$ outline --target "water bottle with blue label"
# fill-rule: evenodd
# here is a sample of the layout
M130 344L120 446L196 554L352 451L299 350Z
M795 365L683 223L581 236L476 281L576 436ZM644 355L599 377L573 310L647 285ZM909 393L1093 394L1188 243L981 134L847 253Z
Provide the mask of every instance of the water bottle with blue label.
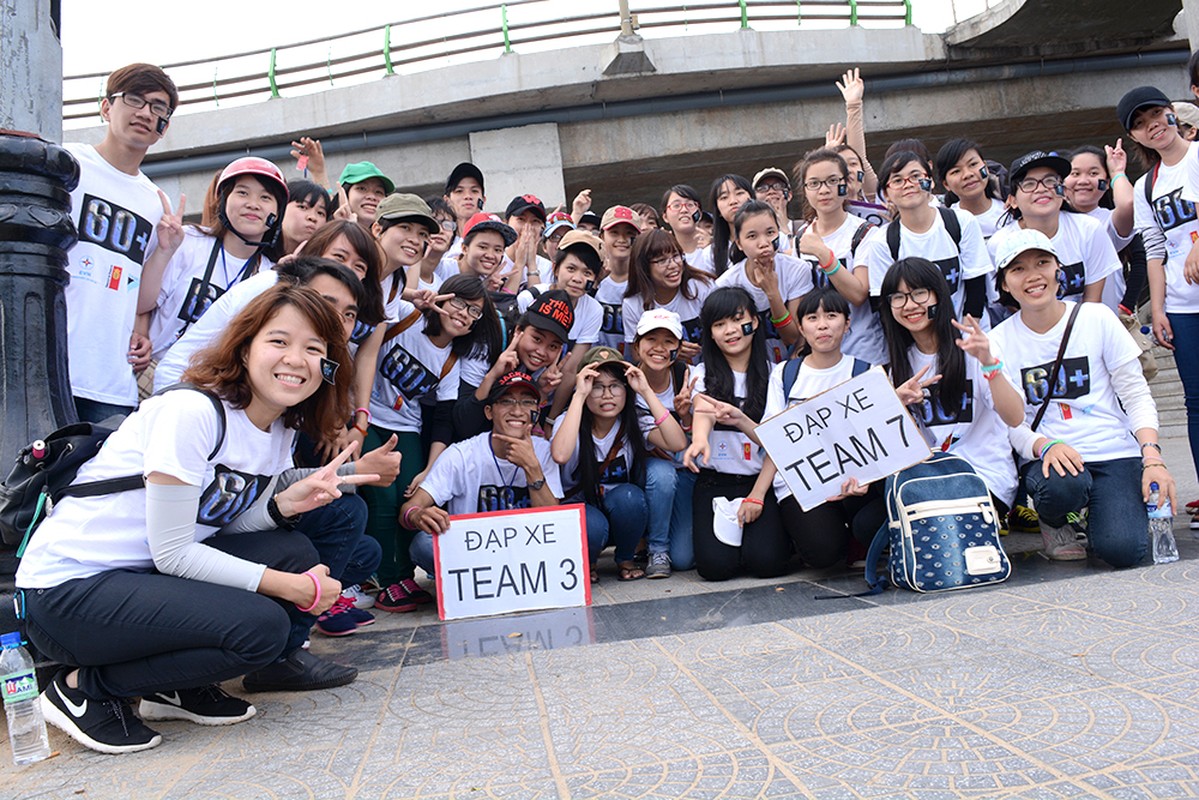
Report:
M0 678L3 688L3 698L11 747L15 765L21 766L41 761L50 755L46 726L40 705L38 688L33 660L22 646L20 634L15 632L0 635Z
M1162 498L1158 482L1150 482L1150 497L1146 505L1148 517L1151 548L1154 563L1159 564L1177 561L1179 557L1173 531L1173 517L1172 508L1168 498Z

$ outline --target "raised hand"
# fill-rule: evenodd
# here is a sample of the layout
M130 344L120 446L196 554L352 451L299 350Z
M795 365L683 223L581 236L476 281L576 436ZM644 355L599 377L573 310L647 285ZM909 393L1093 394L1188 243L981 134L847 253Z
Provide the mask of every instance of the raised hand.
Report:
M182 243L184 239L183 219L185 212L186 194L180 194L178 213L174 213L167 195L161 190L157 190L162 205L163 213L156 227L158 247L168 254L174 254Z
M1114 147L1106 145L1104 147L1106 164L1108 172L1109 178L1117 174L1125 171L1127 164L1127 155L1122 146L1122 139L1118 139Z
M579 192L572 202L572 216L580 216L590 210L592 205L591 194L591 189L587 188Z
M326 171L325 158L320 140L305 136L301 136L299 140L291 142L290 156L296 160L296 169L302 171L307 170L312 176L324 178Z
M862 101L864 94L864 82L861 77L859 68L854 67L848 70L844 73L841 80L836 83L847 105L860 102Z
M832 252L823 239L816 231L814 223L806 226L798 242L799 253L815 257L820 264L826 263Z
M593 363L584 367L577 373L574 390L576 395L580 395L585 398L591 391L599 370L599 364Z
M826 135L825 147L830 148L835 148L844 143L846 139L847 132L843 123L838 122L830 125Z
M562 366L566 356L564 354L546 368L538 379L538 385L541 390L543 397L548 398L557 388L561 383L563 376Z
M517 369L521 366L516 347L524 332L523 329L516 331L505 350L497 357L495 364L493 368L500 377L512 371Z
M625 376L630 388L639 395L646 396L653 393L643 372L640 368L631 365L625 369Z
M352 443L330 462L289 487L278 494L275 499L281 513L290 517L324 506L341 496L339 484L359 485L373 483L381 478L378 474L361 474L345 476L337 476L337 469L344 464L357 449L357 443Z
M342 219L354 222L357 222L357 215L351 211L347 195L344 186L339 186L338 191L338 207L333 215L334 219Z
M938 382L943 376L939 373L924 381L920 379L929 371L929 366L926 366L894 390L904 406L909 406L924 402L924 389Z
M691 378L690 366L685 371L681 389L674 397L674 408L680 417L687 418L692 412L692 397L699 377Z
M399 438L393 433L387 442L375 449L362 455L356 462L356 468L359 473L378 475L378 479L367 484L385 488L391 486L399 475L402 458L401 453L395 450Z
M950 320L953 326L966 335L956 340L957 346L966 353L978 360L983 366L991 366L998 362L992 356L989 339L979 324L970 314L966 316L963 324L955 320Z

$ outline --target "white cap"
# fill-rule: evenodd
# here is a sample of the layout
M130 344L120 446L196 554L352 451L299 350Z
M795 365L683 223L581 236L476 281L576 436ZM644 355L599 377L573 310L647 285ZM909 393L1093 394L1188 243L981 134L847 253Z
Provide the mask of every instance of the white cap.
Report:
M778 177L786 186L790 187L790 180L787 175L782 169L775 167L768 167L759 171L754 177L751 185L756 189L759 184L767 177Z
M1011 235L1003 235L997 247L996 258L996 270L1000 271L1007 267L1016 257L1029 250L1041 250L1049 253L1057 257L1057 253L1051 240L1043 233L1037 230L1029 228L1020 228L1012 230Z
M651 331L658 329L664 329L670 332L682 342L683 336L683 331L679 315L675 312L660 308L656 308L643 313L638 322L636 330L636 336L640 337Z

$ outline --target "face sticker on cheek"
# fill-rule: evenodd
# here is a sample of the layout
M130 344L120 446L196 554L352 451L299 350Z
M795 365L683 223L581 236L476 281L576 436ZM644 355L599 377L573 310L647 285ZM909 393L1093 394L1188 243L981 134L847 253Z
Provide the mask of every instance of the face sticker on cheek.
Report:
M677 359L679 352L679 348L675 348L668 351L669 359L672 363Z
M590 293L594 291L595 285L595 281L590 279L585 282L585 292Z
M323 357L320 360L320 369L323 381L328 384L335 385L335 376L339 367L339 363Z
M754 332L754 326L752 322L744 322L741 326L742 331L744 336L752 336Z

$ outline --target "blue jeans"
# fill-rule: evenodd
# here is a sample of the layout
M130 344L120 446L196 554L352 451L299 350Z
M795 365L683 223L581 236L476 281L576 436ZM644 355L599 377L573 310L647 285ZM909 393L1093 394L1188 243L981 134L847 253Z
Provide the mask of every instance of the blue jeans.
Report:
M669 552L672 570L689 570L695 568L695 558L692 531L692 521L693 515L692 498L697 476L688 469L676 469L676 483L671 520Z
M1052 468L1047 479L1042 472L1042 462L1038 460L1027 464L1022 471L1024 484L1042 521L1049 526L1060 527L1066 524L1068 514L1089 506L1088 537L1094 553L1114 567L1129 567L1140 563L1148 552L1148 519L1141 493L1141 462L1139 458L1124 458L1105 461L1088 461L1080 474L1060 476Z
M657 457L646 458L645 495L648 514L646 537L648 551L652 553L669 551L671 530L672 512L676 492L677 476L674 463Z
M1175 349L1173 354L1184 390L1184 396L1187 418L1187 425L1193 468L1199 473L1199 345L1199 314L1167 314L1173 333L1175 343L1192 343Z
M122 406L75 396L73 398L76 411L79 421L97 424L104 422L110 418L116 416L124 417L129 415L135 410L135 406Z
M634 484L627 483L614 486L605 492L601 502L602 506L585 505L585 514L590 564L595 564L601 551L610 543L615 547L614 559L617 563L631 561L634 557L637 544L645 534L649 513L645 490Z

